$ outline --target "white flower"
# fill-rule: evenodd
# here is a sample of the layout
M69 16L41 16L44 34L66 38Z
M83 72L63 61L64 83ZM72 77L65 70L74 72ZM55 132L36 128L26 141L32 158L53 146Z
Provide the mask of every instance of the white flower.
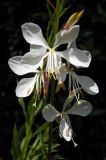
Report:
M63 111L61 113L54 108L51 104L47 104L42 111L42 114L45 120L49 122L52 122L57 119L57 120L60 119L59 121L60 121L59 129L59 133L66 141L70 141L71 139L73 142L73 132L70 121L68 115L69 114L75 115L86 116L91 112L92 108L91 104L88 102L84 100L80 100L80 103L76 102L74 104L71 108L69 108L70 104L72 101L74 97L69 97L65 102L63 107Z
M99 89L97 85L94 81L94 79L93 81L90 77L86 76L77 75L74 71L70 71L68 72L69 74L69 88L70 90L78 92L82 89L87 93L91 95L94 95L99 93Z
M91 95L94 95L99 93L99 89L97 85L90 77L86 76L77 75L73 70L74 69L70 69L65 66L67 65L62 65L59 70L60 71L58 77L57 75L57 80L60 81L64 82L68 73L69 77L69 85L68 87L70 91L75 93L78 94L80 93L82 89L87 93Z
M10 67L16 74L21 75L32 72L36 72L36 70L41 64L44 59L47 58L47 64L46 68L48 72L52 73L56 71L58 68L62 57L63 58L65 59L73 65L77 67L88 67L91 61L91 56L89 52L84 50L82 50L72 47L70 47L63 51L56 51L56 49L59 45L67 43L73 43L76 39L78 35L79 31L79 27L80 26L76 25L72 27L68 30L63 30L57 33L55 37L55 42L53 47L51 49L47 43L42 34L41 28L36 24L30 23L26 23L22 25L22 29L23 35L25 39L30 45L30 52L27 53L23 56L16 56L9 59L9 63L8 61Z

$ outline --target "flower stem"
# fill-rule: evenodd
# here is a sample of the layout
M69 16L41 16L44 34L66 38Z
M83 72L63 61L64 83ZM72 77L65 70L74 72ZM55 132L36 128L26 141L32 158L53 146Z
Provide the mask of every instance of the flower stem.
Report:
M51 155L51 153L52 149L51 151L52 143L52 123L49 123L49 134L48 147L48 151L47 160L52 160ZM53 105L54 105L54 101L55 89L55 81L53 77L51 78L50 89L51 87L50 94L50 104Z
M51 151L52 139L52 123L50 123L49 126L49 134L48 147L48 155L47 160L51 160Z

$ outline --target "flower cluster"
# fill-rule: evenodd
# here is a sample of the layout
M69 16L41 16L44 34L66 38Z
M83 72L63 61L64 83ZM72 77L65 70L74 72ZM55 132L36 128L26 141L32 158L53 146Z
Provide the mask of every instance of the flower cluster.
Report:
M42 112L44 118L49 122L51 122L59 118L59 122L60 124L59 129L59 133L62 137L68 141L73 140L72 133L73 133L71 125L68 114L72 114L76 115L85 116L91 111L92 107L90 103L84 100L80 99L80 95L82 94L82 89L89 94L93 95L98 93L99 91L97 84L90 78L86 76L77 75L74 71L78 68L85 68L89 67L91 60L91 55L89 51L78 49L76 45L76 40L78 36L80 27L78 25L74 25L68 28L69 29L64 28L58 32L55 36L54 46L49 46L42 34L41 28L37 24L31 23L26 23L22 25L22 32L25 39L30 45L30 51L22 56L16 56L9 59L9 65L12 70L18 75L24 75L28 73L32 73L35 75L30 78L24 78L18 82L16 89L16 93L17 97L27 97L33 92L39 97L41 94L43 87L44 94L48 92L49 83L49 79L53 76L54 80L58 81L58 85L63 84L67 76L69 80L68 84L69 96L66 100L61 113L56 110L51 104L47 104L44 108ZM62 51L58 51L58 47L64 44L68 44L67 45L66 49ZM72 101L75 97L77 101L72 105Z

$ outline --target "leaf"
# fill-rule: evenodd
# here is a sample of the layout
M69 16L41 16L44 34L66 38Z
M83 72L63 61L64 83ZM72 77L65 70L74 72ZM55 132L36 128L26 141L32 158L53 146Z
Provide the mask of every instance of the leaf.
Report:
M57 155L54 155L53 160L58 160L56 159L60 160L64 160L64 158L62 158L59 154L55 154Z
M52 152L58 152L58 147L61 145L57 143L56 143L52 143Z
M13 136L12 147L12 151L11 149L13 160L18 160L19 156L20 158L21 156L20 144L18 131L15 124L13 131Z
M33 96L30 98L30 99L26 108L26 112L27 118L26 120L30 127L32 126L34 116L35 110L35 106L33 105L35 102L35 98L37 97Z
M29 152L28 150L27 160L29 157L29 160L31 156L32 158L32 154L33 156L35 152L36 154L36 148L39 144L40 138L38 135L35 140L31 145L30 147L29 145Z
M25 105L24 100L21 96L19 99L18 97L18 101L21 106L22 107L25 118L27 119L26 111L25 110Z
M42 131L43 130L48 127L49 123L47 122L46 121L43 125L34 132L31 138L32 138Z

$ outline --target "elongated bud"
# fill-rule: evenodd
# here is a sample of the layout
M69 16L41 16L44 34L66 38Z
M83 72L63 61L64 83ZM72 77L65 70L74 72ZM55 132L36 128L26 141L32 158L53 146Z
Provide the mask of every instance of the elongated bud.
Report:
M43 92L45 97L47 97L48 93L49 85L49 80L48 73L46 72L44 72L43 77L44 78L43 83Z
M80 19L84 13L84 10L83 10L79 12L76 12L70 16L70 17L66 23L63 29L63 30L66 29L67 30L77 23Z

